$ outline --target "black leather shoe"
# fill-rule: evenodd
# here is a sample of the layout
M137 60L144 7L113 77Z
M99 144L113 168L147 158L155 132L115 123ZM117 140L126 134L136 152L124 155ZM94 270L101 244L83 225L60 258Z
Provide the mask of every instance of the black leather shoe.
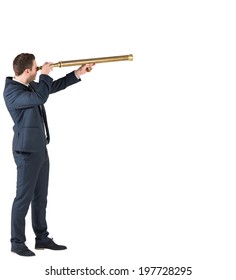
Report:
M35 256L35 253L28 249L28 247L24 244L23 244L18 248L12 248L11 250L12 252L17 254L21 256Z
M59 250L63 250L67 249L67 247L63 245L59 245L54 242L53 239L49 238L45 238L47 239L39 240L36 239L35 249L44 249Z

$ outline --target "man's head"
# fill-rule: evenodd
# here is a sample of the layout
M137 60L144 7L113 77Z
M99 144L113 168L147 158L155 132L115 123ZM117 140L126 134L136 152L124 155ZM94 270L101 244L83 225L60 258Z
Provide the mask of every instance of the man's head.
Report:
M24 77L27 81L28 82L35 80L37 73L37 66L34 55L29 53L22 53L18 55L17 55L14 60L13 63L13 69L16 77L17 76L24 76Z

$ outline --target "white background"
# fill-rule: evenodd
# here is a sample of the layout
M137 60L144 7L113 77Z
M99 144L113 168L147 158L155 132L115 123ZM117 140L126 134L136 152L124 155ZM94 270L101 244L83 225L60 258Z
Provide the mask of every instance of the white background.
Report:
M193 276L163 276L159 279L235 279L235 203L236 135L235 131L236 117L236 78L236 25L234 1L191 1L155 0L83 1L76 0L58 1L13 1L0 3L1 57L0 86L3 91L6 76L13 76L12 63L15 56L22 52L30 52L35 54L38 65L42 65L45 61L57 62L63 60L131 54L135 60L113 63L96 64L92 72L82 76L82 82L50 97L46 105L52 141L48 147L51 165L48 205L48 227L50 234L58 244L66 244L69 250L58 252L37 250L35 258L24 258L10 253L10 215L12 202L15 194L16 170L11 152L12 130L12 121L6 109L3 98L0 99L0 168L1 274L5 274L4 279L76 279L83 276L45 276L45 269L66 267L73 268L126 268L137 271L129 276L113 276L108 279L156 279L157 276L139 276L138 267L143 266L190 266L193 270ZM29 213L26 220L27 246L34 251L34 238ZM56 79L76 68L55 68L51 76Z

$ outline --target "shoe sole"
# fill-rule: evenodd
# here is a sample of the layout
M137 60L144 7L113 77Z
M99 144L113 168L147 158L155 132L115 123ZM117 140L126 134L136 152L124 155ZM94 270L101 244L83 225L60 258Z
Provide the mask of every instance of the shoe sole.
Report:
M11 253L24 257L33 257L37 255L33 254L35 255L21 255L13 251L11 251Z

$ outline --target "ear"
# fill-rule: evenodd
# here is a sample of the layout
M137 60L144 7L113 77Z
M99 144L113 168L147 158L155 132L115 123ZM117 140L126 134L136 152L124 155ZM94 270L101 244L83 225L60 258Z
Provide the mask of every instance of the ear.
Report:
M25 71L23 71L27 74L28 74L30 73L30 69L25 69Z

